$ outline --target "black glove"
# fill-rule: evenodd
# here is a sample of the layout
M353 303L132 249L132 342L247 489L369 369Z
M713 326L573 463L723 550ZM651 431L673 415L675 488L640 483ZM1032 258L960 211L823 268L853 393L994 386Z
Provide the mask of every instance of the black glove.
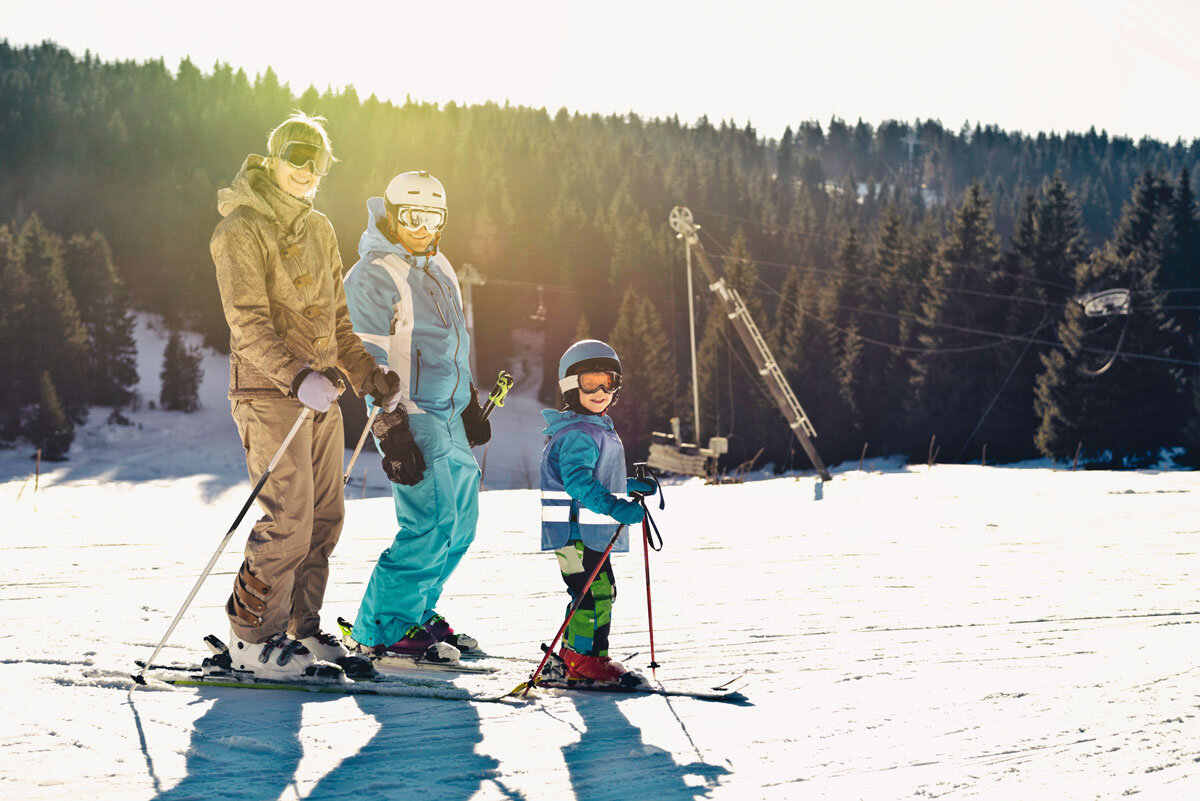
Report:
M413 486L422 480L426 465L421 449L415 442L408 424L408 416L403 408L398 408L393 412L382 412L377 414L372 425L372 432L378 439L383 455L382 466L390 481L407 486Z
M463 426L470 446L474 447L485 444L490 441L492 435L490 421L484 418L478 399L478 391L472 383L470 389L471 399L464 409L462 415Z

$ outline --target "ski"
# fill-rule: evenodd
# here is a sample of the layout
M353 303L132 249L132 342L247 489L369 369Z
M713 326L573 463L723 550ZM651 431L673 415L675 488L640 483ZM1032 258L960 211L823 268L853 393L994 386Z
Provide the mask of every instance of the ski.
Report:
M566 666L561 657L551 652L544 671L535 677L531 675L533 682L532 689L554 689L558 690L626 694L646 694L673 697L686 697L700 700L749 705L751 701L740 691L743 675L736 676L719 685L703 688L681 687L666 687L659 683L653 683L636 673L631 671L625 674L620 682L600 682L585 678L568 678ZM531 683L527 680L514 689L512 694L524 696ZM549 647L542 643L542 651L547 652Z
M400 670L441 672L461 674L481 674L486 675L498 672L501 668L492 665L472 664L462 660L455 662L436 662L425 659L419 656L389 655L380 656L369 655L376 668L382 671Z
M523 702L511 693L492 694L462 689L435 679L393 675L382 673L370 678L353 679L345 678L319 678L303 681L260 679L248 673L215 666L211 659L205 659L203 665L146 665L139 661L138 665L145 668L149 678L174 686L215 687L255 690L295 691L331 694L387 696L519 705Z
M642 684L630 686L611 683L597 683L586 679L574 680L551 678L539 678L533 689L551 689L569 691L595 692L634 695L657 695L671 697L684 697L699 700L729 703L739 705L750 705L750 700L737 688L730 687L733 681L719 687L707 688L666 687L660 684ZM524 692L527 683L518 687L513 694L518 695Z

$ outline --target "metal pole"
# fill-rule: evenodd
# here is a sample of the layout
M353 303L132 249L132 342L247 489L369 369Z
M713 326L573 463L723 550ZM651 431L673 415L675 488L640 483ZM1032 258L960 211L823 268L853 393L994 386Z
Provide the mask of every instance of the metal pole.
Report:
M643 519L642 524L645 572L645 581L647 600L648 627L651 657L650 665L652 672L652 676L656 679L656 670L659 665L656 661L652 609L651 587L649 561L648 553L649 549L649 514L643 499L642 504L646 515Z
M370 433L373 420L380 410L380 406L376 405L372 410L367 420L362 433L350 460L346 468L343 479L343 487L345 487L350 479L353 468L368 435Z
M694 307L694 298L691 259L691 243L685 239L687 266L687 284L692 378L695 446L702 447L700 424L697 361Z
M150 657L143 666L140 672L131 676L137 684L145 684L144 673L151 666L210 572L242 520L290 443L307 418L310 411L306 406L301 412L288 434L273 457L217 549L214 553Z

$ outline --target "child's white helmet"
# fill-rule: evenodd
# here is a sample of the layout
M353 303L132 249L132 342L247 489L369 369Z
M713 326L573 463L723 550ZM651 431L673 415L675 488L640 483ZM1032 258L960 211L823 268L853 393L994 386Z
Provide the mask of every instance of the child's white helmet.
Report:
M560 360L558 374L560 388L564 393L577 387L577 380L568 380L577 373L592 370L611 370L620 375L622 371L620 360L613 348L603 341L588 339L574 343L565 351Z

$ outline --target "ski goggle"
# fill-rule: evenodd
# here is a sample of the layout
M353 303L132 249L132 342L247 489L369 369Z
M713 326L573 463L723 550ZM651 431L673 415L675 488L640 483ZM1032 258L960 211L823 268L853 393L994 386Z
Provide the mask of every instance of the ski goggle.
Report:
M621 386L621 375L614 371L596 371L577 374L578 382L578 387L581 393L590 394L603 391L610 395L615 393Z
M437 233L444 227L446 220L446 210L407 206L399 209L396 214L396 219L405 229L414 232L424 228L431 233Z
M328 173L332 163L332 156L329 151L322 147L311 143L298 141L289 141L282 146L278 156L296 168L308 168L315 176L324 176Z

